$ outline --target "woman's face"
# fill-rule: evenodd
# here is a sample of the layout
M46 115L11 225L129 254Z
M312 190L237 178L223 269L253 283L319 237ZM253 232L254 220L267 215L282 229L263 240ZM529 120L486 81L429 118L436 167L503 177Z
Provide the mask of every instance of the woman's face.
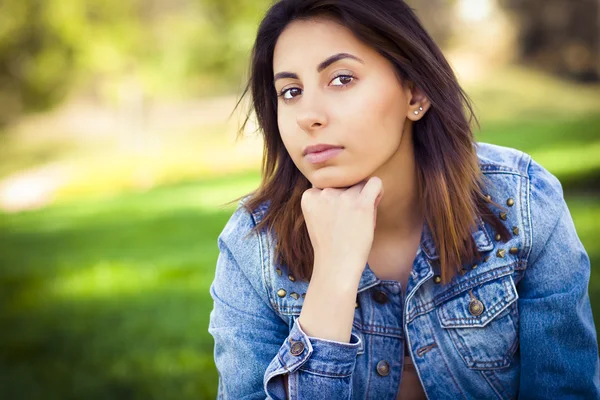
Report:
M408 87L402 87L390 62L370 47L361 42L345 27L332 21L323 19L304 21L295 21L289 24L280 36L275 46L273 62L275 88L279 96L277 102L278 126L282 140L295 165L310 182L318 188L351 186L373 175L397 153L402 137L413 127L410 119L414 119L411 91ZM325 153L305 156L305 148L318 144L324 144L342 147Z

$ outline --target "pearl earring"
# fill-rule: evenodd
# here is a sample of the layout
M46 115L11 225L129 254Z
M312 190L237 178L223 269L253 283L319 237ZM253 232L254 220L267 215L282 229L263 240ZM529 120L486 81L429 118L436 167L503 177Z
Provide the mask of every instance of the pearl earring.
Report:
M423 107L421 106L420 105L418 112L416 109L414 112L415 115L418 115L420 111L423 111Z

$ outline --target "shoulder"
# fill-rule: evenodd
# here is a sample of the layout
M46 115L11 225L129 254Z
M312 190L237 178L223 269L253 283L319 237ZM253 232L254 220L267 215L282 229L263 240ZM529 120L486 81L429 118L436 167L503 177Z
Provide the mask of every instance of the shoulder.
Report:
M271 262L271 245L268 234L255 229L264 214L267 205L263 204L255 210L248 210L246 206L249 195L240 200L218 237L218 246L222 257L233 262L227 263L228 268L234 268L253 286L256 291L266 298L267 292L265 283L264 267Z
M520 208L521 222L531 240L530 258L535 258L547 241L554 228L564 212L568 212L563 196L563 190L559 179L525 152L512 148L480 142L477 146L477 153L481 170L490 186L491 196L500 199L510 196L520 200L522 204Z
M524 152L513 148L479 142L477 145L477 154L481 170L484 175L503 174L511 174L519 176L525 179L529 182L530 196L531 200L537 203L546 203L555 204L556 201L562 199L563 195L562 185L556 176L551 173L536 161L528 154Z
M246 205L250 197L250 194L241 199L227 222L219 236L219 241L239 241L242 234L248 234L261 220L268 206L267 204L263 204L257 209L250 211L247 209Z
M299 316L309 283L303 280L296 279L287 265L277 263L275 259L276 238L266 230L252 231L262 220L268 211L270 203L268 200L262 203L254 209L249 211L246 205L251 196L245 196L239 203L235 211L219 237L219 245L227 249L237 261L239 267L267 303L285 320L290 324L291 316Z
M485 175L496 174L512 174L526 177L528 165L531 159L528 154L516 149L482 142L476 143L476 150L479 163L481 170Z

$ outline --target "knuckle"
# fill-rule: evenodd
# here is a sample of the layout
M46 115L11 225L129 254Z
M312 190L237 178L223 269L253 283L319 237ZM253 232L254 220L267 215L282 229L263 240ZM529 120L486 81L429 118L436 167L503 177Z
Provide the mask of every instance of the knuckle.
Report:
M311 189L307 189L309 190L304 191L301 196L301 205L306 205L310 200L312 196L312 194Z

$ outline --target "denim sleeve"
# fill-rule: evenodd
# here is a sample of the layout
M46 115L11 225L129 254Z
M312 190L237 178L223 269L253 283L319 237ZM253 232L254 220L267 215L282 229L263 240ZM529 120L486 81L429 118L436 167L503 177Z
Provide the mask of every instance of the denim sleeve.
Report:
M530 206L532 230L532 244L525 273L519 284L520 346L521 361L520 398L532 399L573 398L600 399L600 368L597 339L588 291L590 272L590 261L578 236L558 179L532 160L529 171L530 184Z
M213 300L213 308L210 314L209 331L214 340L214 358L219 377L218 399L286 399L283 379L288 379L290 395L294 398L322 398L351 399L351 379L361 338L353 334L350 344L308 337L302 330L297 318L293 317L292 327L275 311L269 299L262 272L262 261L271 257L266 257L257 234L244 237L254 225L252 215L238 208L218 238L219 252L214 279L210 287L210 294Z

